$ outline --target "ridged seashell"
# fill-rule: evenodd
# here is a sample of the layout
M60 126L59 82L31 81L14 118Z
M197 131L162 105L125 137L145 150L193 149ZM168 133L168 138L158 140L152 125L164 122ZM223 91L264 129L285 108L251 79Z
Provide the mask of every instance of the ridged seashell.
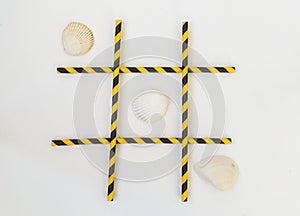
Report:
M75 22L70 22L64 30L62 36L63 46L67 54L75 56L80 56L85 54L93 47L94 41L94 37L92 32L88 27L81 23Z
M207 161L207 159L205 159L195 164L194 168L196 173L200 176L202 176L212 183L217 189L224 191L230 189L234 184L239 174L239 169L237 163L230 158L226 156L216 155L218 156L213 156L206 164L202 161Z
M131 104L131 108L135 116L142 121L147 122L147 123L154 122L159 120L164 116L167 111L170 102L170 98L164 94L158 91L154 90L150 90L142 93L138 95L138 96L134 98Z

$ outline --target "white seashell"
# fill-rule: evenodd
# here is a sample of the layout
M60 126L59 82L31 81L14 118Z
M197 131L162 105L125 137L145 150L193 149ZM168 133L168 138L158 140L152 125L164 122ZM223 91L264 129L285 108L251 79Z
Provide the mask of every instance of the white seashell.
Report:
M239 169L237 163L230 158L226 156L216 155L218 156L214 156L210 159L209 160L205 159L195 164L194 168L196 173L200 176L202 176L212 183L217 189L224 191L230 189L234 184L239 174ZM207 161L206 165L203 161Z
M131 107L132 111L136 117L140 120L148 123L157 121L161 119L165 114L167 111L170 102L170 98L164 94L158 91L154 90L149 90L151 91L146 91L140 94L134 98L131 104Z
M62 36L63 45L66 53L70 55L76 56L80 56L86 54L92 47L94 43L94 37L92 32L88 27L81 23L75 22L70 22L64 30Z

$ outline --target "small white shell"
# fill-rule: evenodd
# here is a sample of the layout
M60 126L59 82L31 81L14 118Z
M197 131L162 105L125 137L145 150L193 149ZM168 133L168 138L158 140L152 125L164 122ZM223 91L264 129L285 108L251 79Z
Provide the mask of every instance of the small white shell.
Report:
M154 90L149 90L151 91L146 91L140 94L134 98L131 104L131 108L135 116L142 121L147 122L147 123L154 122L159 120L164 116L167 111L170 102L170 98L164 94L158 91Z
M70 55L76 56L80 56L85 54L93 47L94 41L94 37L92 32L88 27L81 23L76 22L72 22L68 24L68 25L64 30L62 36L63 45L66 53Z
M214 156L210 159L209 160L205 159L195 164L194 168L196 173L200 176L202 176L209 181L218 189L224 191L230 189L234 184L239 174L239 169L237 163L230 158L226 156L216 155L218 156ZM206 161L208 163L206 163L202 161Z

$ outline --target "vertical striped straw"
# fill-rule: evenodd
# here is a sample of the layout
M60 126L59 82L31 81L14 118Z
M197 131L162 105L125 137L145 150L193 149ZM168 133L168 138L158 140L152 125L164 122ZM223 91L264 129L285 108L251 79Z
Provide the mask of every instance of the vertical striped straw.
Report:
M109 201L113 201L114 197L115 165L116 153L117 131L117 122L118 104L118 100L119 80L120 58L121 33L121 24L122 24L121 20L116 20L115 31L114 52L114 66L113 75L112 96L112 106L111 127L111 140L110 145L109 166L108 188L107 200Z
M182 201L185 202L188 200L188 22L184 21L183 23L182 21L182 180L181 185L182 189L181 194Z

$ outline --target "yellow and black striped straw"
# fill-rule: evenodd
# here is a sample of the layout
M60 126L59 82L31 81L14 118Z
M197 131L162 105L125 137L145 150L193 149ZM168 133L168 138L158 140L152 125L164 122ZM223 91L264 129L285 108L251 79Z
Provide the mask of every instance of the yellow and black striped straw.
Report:
M121 35L122 31L121 30L121 24L122 24L121 20L116 20L115 32L114 51L114 68L113 73L112 96L112 105L111 128L111 134L110 149L109 162L108 189L107 200L109 201L113 201L114 197L114 193L115 169L116 151L117 135L117 122L118 106L118 102L119 80L120 58Z
M181 165L182 171L181 194L182 201L185 202L188 200L188 22L184 21L183 23L182 21L182 142L182 167Z
M149 67L137 66L132 67L120 66L119 71L119 73L182 73L182 69L181 67L173 66L167 66L169 67L161 66L153 66ZM58 67L57 69L57 73L62 74L86 74L107 73L111 73L114 71L114 67ZM189 66L188 68L188 72L191 73L215 73L213 74L220 73L235 73L235 67L228 66L216 67L209 66L203 67Z
M161 144L181 144L181 138L173 137L117 137L117 144ZM104 138L95 137L91 138L80 138L66 139L62 139L52 140L52 146L56 147L63 146L89 145L96 144L110 144L111 140L110 138ZM199 138L189 138L188 141L189 144L221 144L225 145L232 144L232 142L231 138L212 138L203 137Z

